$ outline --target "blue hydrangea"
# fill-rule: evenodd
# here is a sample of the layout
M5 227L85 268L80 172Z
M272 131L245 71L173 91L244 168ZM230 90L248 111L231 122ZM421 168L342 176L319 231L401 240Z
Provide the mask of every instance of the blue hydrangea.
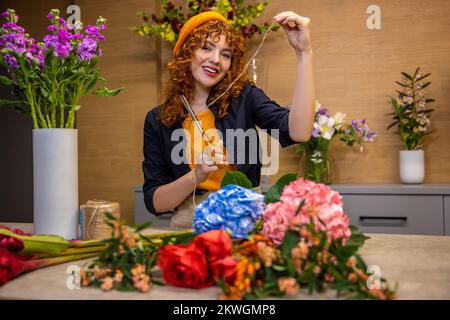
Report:
M245 238L251 231L255 229L256 223L262 216L265 207L264 196L252 190L235 185L228 185L215 192L210 194L207 199L198 205L195 211L193 223L193 228L196 233L203 233L212 230L216 230L223 227L225 231L230 231L232 238Z

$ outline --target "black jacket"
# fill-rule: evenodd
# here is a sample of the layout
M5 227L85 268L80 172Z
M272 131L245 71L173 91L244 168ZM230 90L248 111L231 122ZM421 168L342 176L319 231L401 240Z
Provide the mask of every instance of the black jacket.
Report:
M225 129L256 129L256 125L271 134L270 130L275 129L279 130L278 140L283 148L297 143L289 137L289 128L288 123L289 109L282 107L272 100L259 88L248 82L244 87L242 94L239 98L233 99L227 115L222 118L218 118L218 104L213 104L210 108L214 115L216 129L221 132L226 149L229 150ZM182 128L183 119L179 119L170 129L166 127L159 118L160 106L148 111L145 121L144 130L144 160L142 165L145 181L143 187L145 205L148 211L156 215L163 214L155 212L153 204L153 194L158 187L171 182L188 173L190 169L188 164L174 164L171 160L172 148L181 142L181 137L179 141L171 141L172 131ZM250 158L247 151L251 150L248 139L245 139L245 164L239 164L236 160L238 143L234 147L234 155L237 170L245 174L256 188L260 183L261 163L258 157L257 163L248 163ZM260 153L259 137L257 149ZM212 93L208 99L208 104L211 98ZM198 189L198 193L205 192Z

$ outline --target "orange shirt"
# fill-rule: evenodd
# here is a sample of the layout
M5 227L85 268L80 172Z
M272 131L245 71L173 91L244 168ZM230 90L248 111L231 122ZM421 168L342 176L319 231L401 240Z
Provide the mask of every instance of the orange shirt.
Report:
M189 159L189 165L192 170L195 165L199 163L201 153L204 151L207 145L205 139L203 139L199 130L191 118L187 117L183 123L183 127L186 131L187 140L187 159ZM215 127L215 120L214 115L210 109L209 109L196 114L198 119L201 124L203 129L209 137L215 141L220 140L220 136ZM210 191L215 191L220 190L221 182L226 172L227 171L223 168L216 171L209 173L207 180L197 185L197 189L202 189Z

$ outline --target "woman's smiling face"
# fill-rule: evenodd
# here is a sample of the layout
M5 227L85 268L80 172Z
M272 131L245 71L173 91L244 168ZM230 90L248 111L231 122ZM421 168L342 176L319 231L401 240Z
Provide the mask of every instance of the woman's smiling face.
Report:
M226 35L221 35L215 38L213 34L211 37L208 37L204 45L194 51L191 61L191 70L195 83L204 89L209 90L223 79L230 68L231 64L231 51L226 41Z

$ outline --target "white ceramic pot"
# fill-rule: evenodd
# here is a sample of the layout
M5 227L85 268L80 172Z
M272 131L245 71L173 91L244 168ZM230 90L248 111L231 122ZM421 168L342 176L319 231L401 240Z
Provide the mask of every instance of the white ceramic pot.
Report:
M67 239L76 239L78 235L78 166L77 129L65 129L54 128L50 129L33 129L33 179L34 201L34 234L50 234L59 235Z
M425 175L424 152L423 150L404 150L400 152L399 158L400 166L400 179L402 183L409 184L419 184L423 182Z

